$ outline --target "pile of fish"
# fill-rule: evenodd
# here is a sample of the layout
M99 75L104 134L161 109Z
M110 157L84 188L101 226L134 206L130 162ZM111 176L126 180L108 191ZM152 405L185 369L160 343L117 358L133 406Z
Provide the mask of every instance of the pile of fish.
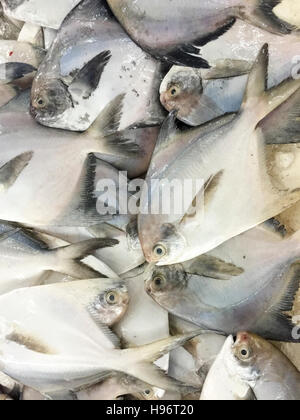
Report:
M300 400L300 3L294 0L28 0L1 0L0 19L0 338L0 400L8 400L288 400ZM167 211L153 211L170 197L171 186L184 185L190 180L198 186L192 193L174 196Z

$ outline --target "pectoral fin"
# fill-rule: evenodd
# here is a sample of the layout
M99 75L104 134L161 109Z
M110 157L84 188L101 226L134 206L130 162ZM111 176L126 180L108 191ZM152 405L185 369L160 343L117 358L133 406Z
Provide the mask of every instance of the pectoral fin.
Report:
M201 74L203 79L209 80L214 79L220 79L225 78L236 77L241 76L247 74L251 71L252 65L251 61L241 60L237 60L225 59L223 60L219 59L213 64L209 70L202 70Z
M0 168L0 190L4 191L10 188L15 182L25 168L26 168L33 156L33 152L26 152L16 157L10 161Z
M111 58L111 51L106 50L102 52L87 63L79 72L69 87L69 91L74 99L79 98L88 99L96 89L98 86L103 72L106 66Z

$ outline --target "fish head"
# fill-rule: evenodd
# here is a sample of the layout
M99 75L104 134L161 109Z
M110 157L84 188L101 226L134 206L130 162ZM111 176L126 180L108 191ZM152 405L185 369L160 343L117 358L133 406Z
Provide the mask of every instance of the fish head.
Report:
M52 121L55 121L67 110L74 107L72 97L67 86L59 79L51 79L42 83L36 84L32 90L31 99L31 114L35 120L42 124Z
M150 264L167 265L176 263L177 259L181 256L186 247L186 242L184 236L180 234L175 224L169 223L164 223L160 225L148 223L144 225L139 229L140 239L145 257Z
M203 85L200 71L197 69L174 66L162 82L160 90L160 99L162 104L168 111L177 110L179 119L187 118L197 109L203 90Z
M188 281L188 277L181 265L174 265L168 266L156 267L150 272L145 282L145 289L148 294L158 303L163 307L169 308L173 308L179 304L187 287Z
M128 308L129 302L129 296L127 288L124 284L120 284L105 290L97 297L97 302L93 305L97 313L97 317L101 323L106 325L111 326L115 324L121 320Z

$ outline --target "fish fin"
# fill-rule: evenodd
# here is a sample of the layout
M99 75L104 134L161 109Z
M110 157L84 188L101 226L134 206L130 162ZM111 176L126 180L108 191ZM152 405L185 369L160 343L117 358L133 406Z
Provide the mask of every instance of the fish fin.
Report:
M289 78L271 89L267 90L268 76L269 50L267 43L262 47L249 75L247 86L242 105L242 111L248 108L252 109L257 106L257 117L258 123L275 110L292 96L300 87L300 79Z
M203 255L186 264L183 264L186 273L190 274L195 275L203 276L220 280L230 280L232 277L241 275L244 271L243 269L233 264L229 263L218 258L210 255Z
M122 111L124 103L125 94L121 94L116 97L103 109L99 115L96 120L88 130L89 135L92 135L96 137L104 137L111 134L116 133L119 129L120 123L122 116Z
M120 349L121 347L121 343L119 337L107 326L103 324L99 323L97 323L97 325L106 338L113 344L116 349Z
M300 88L294 94L267 116L258 124L257 128L262 130L262 133L266 144L281 144L300 143Z
M6 190L13 185L19 176L22 172L27 166L31 160L35 152L29 151L31 152L26 152L14 158L8 162L0 168L0 189Z
M152 363L171 351L183 345L191 339L208 331L198 330L196 331L171 337L158 341L154 343L130 349L123 350L122 352L125 358L128 362L126 366L126 373L135 377L153 386L163 389L174 390L178 391L178 387L182 387L181 383L169 377Z
M258 99L264 94L267 89L268 83L268 76L269 54L269 49L268 44L264 44L259 54L254 63L249 75L248 81L244 98L243 102L243 106L247 104L252 99Z
M179 113L175 110L172 110L164 121L161 127L161 128L157 141L154 153L155 156L157 150L161 151L165 146L167 146L176 134L180 132L176 124L177 114Z
M144 153L140 146L136 143L135 139L134 130L128 129L130 130L125 130L121 132L118 132L109 136L105 137L105 147L108 152L116 156L131 157L135 157L140 156Z
M100 278L104 276L102 275L80 261L98 249L116 246L120 242L113 239L90 239L82 242L48 251L48 254L51 259L54 254L55 258L49 268L53 270L70 276L76 279L83 279Z
M206 36L194 40L190 43L180 45L175 49L167 53L164 57L167 61L177 65L196 68L200 68L209 69L210 67L209 62L200 56L201 49L200 48L208 43L217 39L224 34L233 26L236 21L236 18L230 18L229 22L228 20L219 28L214 32L210 33Z
M36 71L37 69L31 65L29 64L18 62L7 62L9 63L4 63L0 65L0 82L9 83L13 81L21 78L27 75Z
M204 187L204 205L207 206L215 193L218 187L224 173L223 169L216 174L211 176L205 184Z
M215 61L215 63L211 65L211 69L207 70L202 70L201 75L204 80L211 80L223 78L238 77L247 74L251 71L253 63L249 61L244 60L222 59Z
M289 34L295 27L286 22L282 20L275 14L273 9L280 4L282 0L250 0L249 5L241 7L238 14L242 19L247 21L254 25L259 27L270 32L277 34Z
M300 343L300 338L297 339L293 338L292 331L297 326L293 324L292 319L287 313L293 310L293 307L295 302L295 298L300 287L300 261L295 261L285 275L286 279L286 287L282 292L278 302L271 307L260 319L259 323L255 327L255 332L267 339L276 341Z
M84 99L88 99L97 88L99 84L101 77L106 66L111 58L111 51L107 50L102 52L95 57L86 64L79 72L74 79L70 85L68 89L73 98L79 97Z

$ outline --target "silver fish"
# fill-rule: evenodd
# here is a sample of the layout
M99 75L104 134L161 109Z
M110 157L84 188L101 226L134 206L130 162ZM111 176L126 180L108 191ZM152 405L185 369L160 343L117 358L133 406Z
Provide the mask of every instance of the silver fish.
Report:
M0 361L2 371L14 379L45 394L69 390L75 391L90 385L96 384L118 372L124 373L156 387L178 390L179 383L173 381L150 363L197 335L199 331L180 336L176 336L143 346L124 350L120 350L118 339L109 329L93 317L99 301L99 291L104 287L113 288L117 282L108 279L103 281L95 280L22 289L0 296Z
M253 390L256 400L270 400L274 401L281 400L300 400L300 373L290 361L278 350L271 344L260 337L253 334L243 332L238 334L236 340L230 335L224 346L222 353L223 365L228 375ZM215 375L215 383L216 388L222 381L219 370L219 374ZM206 394L206 390L204 390L204 395Z
M161 121L163 117L157 93L161 79L161 64L140 49L128 36L113 16L103 0L84 0L66 19L39 70L32 86L32 114L37 121L43 125L77 131L84 131L92 124L100 111L117 95L125 95L124 114L121 123L122 128L145 121Z
M223 332L229 335L245 329L272 340L291 342L300 342L292 336L292 331L295 326L290 317L284 314L293 309L296 292L299 288L299 273L300 231L290 238L282 239L280 235L266 228L261 226L232 239L210 253L182 265L155 268L153 273L145 285L147 291L160 305L174 315L205 328Z
M113 217L99 214L97 205L101 200L101 191L97 192L97 184L100 179L109 179L119 181L119 172L108 164L96 159L91 153L101 153L106 155L131 157L140 156L144 161L144 155L135 142L136 128L116 133L122 113L122 96L116 98L101 114L89 131L82 134L46 128L39 125L27 114L13 112L1 113L0 118L1 133L0 140L2 150L0 166L0 183L6 193L0 197L0 217L4 220L10 220L35 226L52 225L85 226L99 223ZM27 164L22 171L16 172L16 167L20 167L19 162L23 159ZM39 198L37 206L36 199L37 193Z
M176 109L178 113L178 119L192 126L197 126L205 123L228 112L235 112L240 109L247 84L248 74L262 44L268 41L270 50L269 58L268 89L292 76L296 76L299 65L297 61L299 50L299 35L291 34L283 37L268 33L243 22L238 22L230 30L220 38L204 47L202 53L210 64L211 69L195 69L176 66L172 68L165 78L160 89L162 105L169 111Z
M268 48L264 45L249 76L245 98L240 112L236 115L229 115L193 130L179 131L175 124L176 113L172 112L164 124L155 150L147 177L147 187L143 190L138 224L141 243L147 262L161 265L174 264L186 261L208 252L233 237L275 216L298 201L300 181L298 161L298 144L282 144L298 142L299 122L294 113L298 116L300 80L289 80L270 90L266 91L265 81L267 76ZM162 205L158 211L152 211L162 197L170 200L170 185L175 182L183 188L185 180L191 180L198 189L185 200L181 209L173 205L174 209L163 211ZM180 195L180 188L175 191Z
M140 0L133 2L129 0L108 0L108 3L115 15L133 39L145 50L157 57L175 64L196 67L209 67L209 63L200 55L202 47L211 41L213 41L223 34L234 25L237 18L251 23L272 33L287 34L293 29L293 25L280 19L273 11L274 7L282 1L264 0L252 0L245 2L238 0L203 0L200 5L198 0L154 0L150 2L146 0Z
M22 229L17 226L2 222L0 225L0 258L1 264L0 273L1 277L0 286L0 295L21 287L33 286L41 283L42 276L45 272L50 270L68 275L75 279L98 278L104 276L81 261L89 254L101 247L108 247L116 245L118 241L111 239L93 239L85 241L72 245L55 249L48 249L45 243L35 237L34 233Z

